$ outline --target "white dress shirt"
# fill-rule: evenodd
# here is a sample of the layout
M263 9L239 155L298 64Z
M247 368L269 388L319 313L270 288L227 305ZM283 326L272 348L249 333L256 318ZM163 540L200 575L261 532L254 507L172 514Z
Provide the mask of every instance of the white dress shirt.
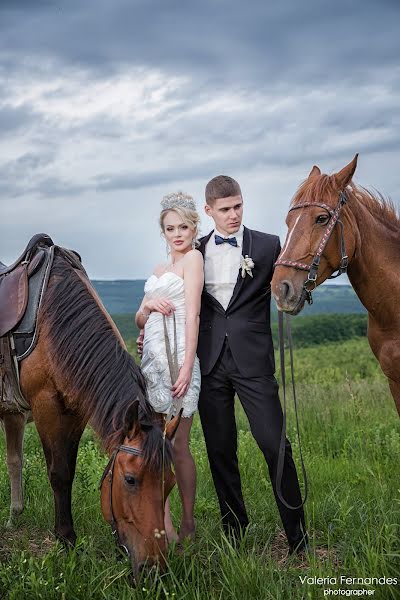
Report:
M217 230L214 231L206 245L205 252L205 285L207 292L214 296L226 311L234 289L236 284L241 264L241 260L243 240L243 224L240 229L235 233L228 236L236 238L238 246L234 247L228 243L224 243L217 245L215 242L215 235L219 235L224 238L228 237L222 234Z

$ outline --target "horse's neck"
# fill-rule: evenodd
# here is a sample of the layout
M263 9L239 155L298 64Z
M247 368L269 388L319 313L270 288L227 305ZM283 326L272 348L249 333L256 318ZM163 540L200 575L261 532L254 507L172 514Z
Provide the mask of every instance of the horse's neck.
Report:
M353 222L358 229L359 242L357 242L355 254L349 265L348 272L349 279L359 298L368 311L371 317L383 326L387 323L392 323L398 319L398 304L400 300L400 276L397 271L400 258L400 245L395 231L389 229L368 210L361 202L357 202L357 206L353 205L351 209Z

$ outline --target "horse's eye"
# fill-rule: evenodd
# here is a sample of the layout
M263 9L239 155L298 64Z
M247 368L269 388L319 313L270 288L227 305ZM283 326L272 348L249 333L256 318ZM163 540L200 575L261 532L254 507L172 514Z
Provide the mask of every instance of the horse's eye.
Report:
M327 223L330 217L327 215L321 215L317 217L316 222L318 224L323 224Z
M134 476L127 474L126 473L125 478L126 483L132 486L134 486L136 484L136 480Z

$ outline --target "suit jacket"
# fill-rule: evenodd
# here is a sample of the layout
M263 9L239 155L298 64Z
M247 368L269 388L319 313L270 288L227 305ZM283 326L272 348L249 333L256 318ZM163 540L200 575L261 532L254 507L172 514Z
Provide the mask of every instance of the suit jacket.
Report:
M203 288L197 353L200 361L202 375L208 375L213 368L221 352L225 337L228 336L229 344L235 362L241 374L245 377L255 377L263 375L272 375L275 371L274 353L270 325L271 281L275 262L280 252L280 244L278 236L251 230L244 226L242 252L243 256L247 255L254 260L253 277L248 274L242 279L240 269L232 296L226 311L216 299ZM213 232L200 239L199 249L205 256L205 247Z

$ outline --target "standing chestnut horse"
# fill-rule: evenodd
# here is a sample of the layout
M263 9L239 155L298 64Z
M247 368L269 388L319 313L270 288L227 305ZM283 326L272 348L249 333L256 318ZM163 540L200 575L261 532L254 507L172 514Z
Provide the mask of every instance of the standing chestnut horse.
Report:
M75 470L79 442L85 426L89 421L111 457L101 483L101 504L104 517L110 523L118 541L130 555L133 570L136 575L143 565L159 561L163 568L166 545L164 529L164 502L174 483L174 478L171 468L171 451L169 439L174 433L180 418L170 421L165 436L146 397L144 380L139 368L127 350L122 338L83 271L66 260L64 250L56 246L49 280L38 315L38 335L36 347L21 363L20 380L22 393L30 404L34 421L42 443L55 502L55 534L59 539L73 544L76 540L71 511L71 491ZM19 417L19 427L5 427L7 437L14 434L22 441L25 418ZM21 501L15 512L22 510ZM11 446L11 440L7 440L7 447Z
M307 179L299 188L292 201L287 218L288 234L283 248L277 262L271 286L279 310L295 315L299 313L315 287L321 284L336 271L340 273L347 271L350 282L362 303L368 311L368 338L371 348L388 379L391 392L400 416L400 314L398 306L400 298L400 219L393 204L382 197L352 183L352 178L356 169L358 154L352 161L338 173L329 176L321 173L317 165L313 167Z

